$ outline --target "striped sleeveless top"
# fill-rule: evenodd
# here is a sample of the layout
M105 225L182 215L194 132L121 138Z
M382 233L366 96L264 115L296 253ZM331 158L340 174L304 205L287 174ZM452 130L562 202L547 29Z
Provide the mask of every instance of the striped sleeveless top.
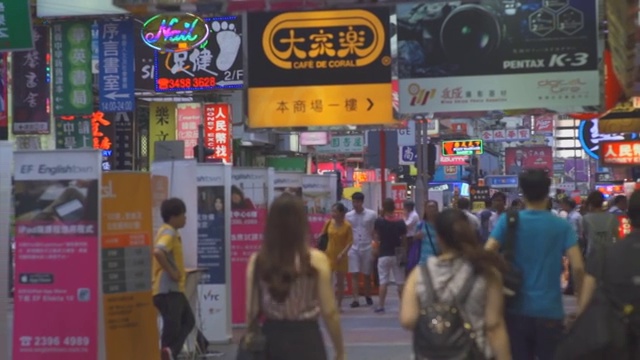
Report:
M261 282L262 294L262 310L264 314L268 319L279 320L310 320L317 319L320 313L319 299L317 287L317 279L306 277L299 277L292 285L287 299L283 302L279 302L272 298L269 293L267 283Z

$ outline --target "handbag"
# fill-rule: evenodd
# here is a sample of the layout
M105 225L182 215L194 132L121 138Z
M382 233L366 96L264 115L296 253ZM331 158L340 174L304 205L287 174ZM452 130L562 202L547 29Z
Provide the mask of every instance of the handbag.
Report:
M503 291L505 296L512 297L517 295L521 287L523 280L523 275L521 270L515 266L514 262L515 252L515 245L517 234L517 228L519 220L519 210L509 210L506 215L507 217L507 229L503 255L507 265L507 269L503 275Z
M317 246L318 249L325 252L328 247L329 240L328 231L329 224L331 223L331 220L328 220L325 224L321 235L318 239Z
M266 350L267 342L260 323L260 318L262 314L262 290L260 284L257 263L254 263L253 282L254 295L252 301L257 309L256 313L249 323L247 332L240 340L236 356L236 360L266 360Z

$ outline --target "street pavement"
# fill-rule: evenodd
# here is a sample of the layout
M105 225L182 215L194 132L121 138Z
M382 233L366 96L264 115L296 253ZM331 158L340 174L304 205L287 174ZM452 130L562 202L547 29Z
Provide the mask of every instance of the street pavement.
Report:
M345 299L344 312L340 315L347 352L347 358L351 360L396 360L411 359L411 334L400 328L398 317L399 300L392 290L386 306L387 312L383 314L374 314L372 307L362 307L354 309L349 308L350 299ZM235 360L236 348L235 344L245 331L237 328L234 332L234 344L224 345L212 345L210 349L220 351L224 354L216 359L229 360ZM567 314L575 314L576 306L575 297L564 297L564 303ZM11 336L11 327L13 316L12 305L9 309L9 333ZM330 340L325 333L326 343L329 348L330 358L332 353Z

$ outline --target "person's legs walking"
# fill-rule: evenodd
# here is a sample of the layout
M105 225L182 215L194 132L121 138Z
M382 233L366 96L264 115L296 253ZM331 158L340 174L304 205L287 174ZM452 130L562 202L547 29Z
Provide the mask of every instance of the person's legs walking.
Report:
M361 252L359 259L360 263L360 270L363 275L364 287L364 295L368 306L373 305L373 301L371 297L372 293L372 274L374 263L372 251L371 249Z
M158 294L153 297L153 301L155 306L158 310L162 318L162 324L161 345L163 349L166 348L170 349L175 359L176 354L174 350L176 343L180 337L181 315L181 310L174 299L173 293L167 294Z
M535 331L535 320L532 318L524 316L511 314L507 314L505 318L507 327L513 360L535 360L533 339ZM540 360L544 360L542 357Z
M536 318L535 321L536 332L535 337L535 354L538 359L554 359L556 348L563 334L564 328L563 320Z
M391 270L390 265L391 265L390 261L393 257L380 257L378 260L379 289L379 305L375 312L384 312L387 292L390 279L390 274Z
M360 267L359 256L357 250L353 248L351 248L348 253L348 271L351 278L352 301L351 306L352 308L359 307L359 291Z

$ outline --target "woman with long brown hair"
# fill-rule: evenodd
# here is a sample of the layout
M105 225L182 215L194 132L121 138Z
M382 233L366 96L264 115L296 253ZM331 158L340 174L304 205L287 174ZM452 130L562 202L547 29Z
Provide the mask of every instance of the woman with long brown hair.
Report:
M248 324L259 315L266 319L261 327L267 340L266 353L266 360L326 360L327 356L317 317L322 316L325 322L336 353L336 360L344 360L344 347L338 310L331 281L331 269L329 261L324 253L309 246L309 225L303 201L298 197L288 194L284 194L274 200L269 210L264 233L264 241L259 252L251 257L247 269L247 286L246 299ZM254 283L254 275L258 279Z
M504 263L498 254L484 250L477 238L477 234L462 211L455 209L448 209L437 215L434 223L437 241L440 252L438 256L428 258L426 264L416 267L407 279L400 309L400 322L404 328L413 331L416 327L421 310L429 305L428 298L436 298L441 300L454 302L464 288L469 289L466 297L462 299L458 305L465 322L471 325L472 338L476 347L487 359L506 360L511 359L508 336L503 315L503 299L501 270L504 270ZM415 354L417 360L442 358L435 355L439 349L429 349L430 354ZM430 284L435 294L427 293ZM471 283L470 287L464 286ZM423 274L429 277L424 278Z

